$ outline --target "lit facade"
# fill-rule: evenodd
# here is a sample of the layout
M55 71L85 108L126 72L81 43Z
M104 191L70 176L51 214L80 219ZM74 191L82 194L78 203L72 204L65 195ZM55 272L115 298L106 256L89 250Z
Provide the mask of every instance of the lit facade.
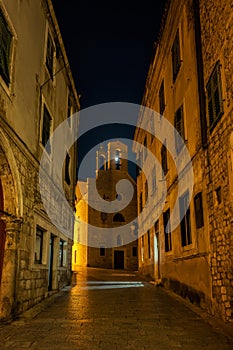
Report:
M137 207L136 184L129 174L127 157L128 151L126 145L118 141L113 141L108 143L108 151L106 152L102 145L97 153L96 166L96 179L89 179L85 182L78 181L76 188L76 216L74 234L73 257L73 268L74 272L79 266L84 266L119 269L133 270L137 270L137 234L136 225L132 225L123 235L118 236L109 248L109 241L103 239L99 247L90 246L89 235L90 233L87 226L81 224L84 222L97 227L108 228L117 228L133 221L137 215ZM93 182L96 182L96 186L99 194L106 202L117 200L116 183L123 179L127 179L133 185L134 191L133 197L129 204L123 209L116 213L107 213L93 208L90 197L90 189ZM124 244L124 238L131 236L130 243ZM86 244L79 244L83 242Z
M183 1L172 0L167 5L159 38L155 45L154 53L149 70L142 104L151 108L165 117L176 129L182 137L191 157L194 177L193 194L185 193L178 198L180 209L185 207L187 211L179 226L170 232L165 230L178 196L178 188L177 173L172 156L166 149L166 139L162 142L158 141L153 123L143 110L139 118L135 139L148 148L157 158L163 170L163 176L151 165L152 187L149 191L144 172L140 173L137 180L138 192L138 214L142 211L147 201L148 194L151 192L156 206L161 196L159 182L166 181L167 189L166 201L161 214L152 227L139 238L139 269L143 274L147 275L216 315L220 315L225 321L232 320L233 286L232 229L233 177L232 84L233 74L231 61L233 57L232 44L232 8L230 0L211 2L203 0ZM150 127L155 136L142 130L148 120L151 124ZM137 146L138 159L145 159L145 152ZM145 218L138 224L143 227Z
M212 191L208 178L208 159L206 113L204 98L205 94L201 61L201 31L198 1L172 0L167 5L160 34L154 48L154 53L150 66L144 93L142 104L156 111L170 122L181 136L191 156L194 179L193 192L187 191L178 194L179 180L173 156L182 159L182 148L174 135L174 150L173 155L167 150L167 139L159 141L156 137L156 130L153 124L153 118L148 117L143 109L138 121L138 127L135 133L135 140L141 143L141 147L136 147L138 159L145 160L145 152L142 148L143 145L155 155L161 165L163 173L159 172L155 164L151 164L150 173L152 177L151 183L152 188L148 189L148 183L143 172L139 174L137 181L138 191L138 214L146 204L148 195L152 194L156 206L161 198L161 182L166 182L167 189L166 200L160 216L156 219L153 226L139 238L139 269L143 274L147 275L191 301L213 312L213 282L211 270L211 259L213 247L211 243L211 210L209 205L210 191ZM180 216L183 208L187 209L185 216L180 220L180 224L171 232L166 232L166 228L171 216L177 199L179 203ZM147 122L151 123L150 127L155 137L150 133L144 131L143 127ZM148 218L144 217L139 224L141 228Z
M57 126L69 116L79 109L79 102L55 14L50 0L36 1L13 1L3 0L0 4L0 29L1 33L0 50L0 156L1 160L0 177L0 226L1 230L0 241L0 319L7 320L33 306L48 296L51 292L63 287L69 283L71 275L72 222L67 222L67 216L62 204L50 192L51 206L57 201L59 225L71 232L70 239L64 234L51 222L44 209L41 199L39 190L38 175L41 157L50 136ZM62 171L64 191L69 202L73 206L74 187L76 175L76 144L67 150L65 163ZM50 160L51 154L48 146L46 155L48 159L48 166L45 172L49 178L51 174ZM47 191L52 190L48 185ZM64 144L66 140L60 140Z

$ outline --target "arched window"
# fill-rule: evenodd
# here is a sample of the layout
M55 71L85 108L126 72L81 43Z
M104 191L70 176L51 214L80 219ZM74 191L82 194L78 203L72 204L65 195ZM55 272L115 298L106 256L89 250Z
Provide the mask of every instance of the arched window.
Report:
M121 162L120 154L120 150L116 150L115 157L116 170L120 170Z
M117 238L117 246L122 246L123 244L122 240L121 235L118 235Z
M118 213L116 214L115 214L113 218L113 222L125 222L125 220L122 214Z
M100 169L98 170L106 170L106 160L104 156L102 155L100 155L99 159Z

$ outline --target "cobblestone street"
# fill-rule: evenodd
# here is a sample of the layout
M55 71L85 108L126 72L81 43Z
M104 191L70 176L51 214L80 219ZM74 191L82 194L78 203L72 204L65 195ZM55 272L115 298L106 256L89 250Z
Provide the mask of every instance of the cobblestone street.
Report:
M122 271L90 269L78 272L75 285L63 291L52 297L53 302L44 307L34 318L31 310L18 320L8 325L4 325L0 327L1 350L8 349L23 349L27 348L40 350L57 349L72 349L89 350L102 349L106 350L127 349L135 350L152 349L185 349L189 350L196 349L233 349L233 333L226 332L224 326L213 327L204 319L187 306L187 302L183 302L177 297L160 287L156 287L144 281L141 282L136 274Z

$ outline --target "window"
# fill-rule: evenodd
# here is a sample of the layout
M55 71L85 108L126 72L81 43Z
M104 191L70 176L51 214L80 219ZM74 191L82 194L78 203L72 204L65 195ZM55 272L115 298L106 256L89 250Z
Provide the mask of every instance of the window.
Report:
M216 200L216 201L218 205L221 204L222 200L222 195L221 186L220 186L215 190Z
M99 158L99 170L106 170L106 159L104 155L100 155Z
M12 35L9 29L6 21L1 10L0 11L0 74L7 85L9 85L10 81L10 57L11 51Z
M132 247L132 255L133 257L137 257L137 247Z
M196 228L199 228L203 226L204 225L203 212L202 198L202 194L201 192L197 194L196 195L194 198L195 214L196 224Z
M220 62L218 61L213 71L207 84L207 94L208 104L209 122L210 126L213 126L223 114L223 103L222 98L221 79L220 66Z
M43 236L44 232L41 228L37 226L36 229L36 236L35 253L35 263L40 264L42 263L42 256L43 240Z
M117 238L117 246L122 246L123 245L123 241L121 235L118 235Z
M161 162L163 173L163 175L166 175L168 171L167 156L166 142L162 145L161 150Z
M99 250L99 253L101 257L104 257L106 254L106 248L102 246L101 246Z
M42 143L44 147L47 145L46 149L49 154L51 151L51 147L49 141L50 136L51 122L52 119L48 110L44 104L43 122L42 137ZM48 144L46 143L48 142Z
M142 191L140 194L139 203L139 205L140 213L143 209L143 204L142 195Z
M67 258L67 242L63 240L60 240L59 259L59 266L62 267L66 266Z
M159 230L159 220L157 220L154 224L154 232L158 232Z
M160 87L159 92L159 98L160 114L162 115L165 109L165 102L164 87L164 80L163 80Z
M180 49L179 30L177 30L174 42L172 48L172 64L173 78L173 82L175 82L177 76L181 65L180 50Z
M100 213L101 219L104 223L107 219L107 213L106 212L102 212Z
M148 257L150 260L151 255L151 251L150 236L150 231L147 232L148 247Z
M141 238L141 259L143 263L144 260L144 234Z
M121 163L120 154L120 150L116 150L115 157L116 170L120 170Z
M71 181L70 180L70 157L68 153L66 154L65 163L65 180L68 185L70 185Z
M170 228L169 219L170 221L170 209L167 210L167 211L163 213L163 221L164 227L165 245L165 252L171 251L172 249L172 242Z
M176 112L175 114L174 121L174 126L180 136L183 140L185 139L184 130L184 125L183 110L183 106L180 106ZM183 143L181 139L177 137L179 136L175 133L175 144L177 153L179 153L181 150L183 146Z
M115 214L113 218L113 222L125 222L125 220L122 214L118 213L116 214Z
M145 205L147 203L148 197L148 183L146 180L145 185Z
M67 110L67 120L70 127L70 119L69 119L72 114L72 102L70 94L68 95Z
M183 247L192 243L191 230L190 214L189 199L189 193L187 190L184 195L179 198L180 214L180 218L183 217L180 224L181 228L181 241Z
M53 79L54 69L54 55L55 51L52 39L50 33L48 32L47 44L46 59L46 66L50 75L51 79Z

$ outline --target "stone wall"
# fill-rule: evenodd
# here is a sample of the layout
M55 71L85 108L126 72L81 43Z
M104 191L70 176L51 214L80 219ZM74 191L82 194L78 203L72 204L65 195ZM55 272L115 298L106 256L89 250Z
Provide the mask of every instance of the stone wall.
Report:
M202 37L202 46L204 69L204 79L205 87L217 61L220 60L220 65L223 105L224 114L213 129L208 128L208 147L206 156L209 160L209 165L206 172L208 193L209 220L211 251L212 296L213 300L212 313L221 315L224 320L233 320L233 314L233 232L232 219L233 215L232 196L230 192L230 172L232 168L230 153L230 136L233 129L232 125L233 115L233 68L232 64L233 52L233 31L232 2L229 0L220 0L212 1L200 0L200 13ZM218 201L216 190L221 190L221 202Z
M210 160L208 178L208 196L211 254L211 268L212 282L213 312L221 315L225 320L229 320L233 318L233 252L232 248L233 244L233 229L232 225L233 209L231 197L229 191L229 162L228 158L230 147L230 133L232 129L232 123L233 113L231 112L228 116L222 117L214 132L210 137L209 156ZM217 200L216 190L221 188L221 194L222 198L220 204Z
M13 136L9 134L7 136L10 141L11 149L17 168L14 172L17 172L23 197L21 199L18 193L14 193L14 201L22 203L22 214L17 241L10 249L6 249L4 255L3 275L1 287L1 318L5 319L9 313L13 316L17 315L38 303L49 295L48 290L48 246L45 251L43 265L38 265L34 264L35 227L39 216L41 205L40 196L38 192L38 165L27 150L14 138L10 139ZM53 289L59 289L70 283L71 279L71 251L72 241L68 239L67 254L67 267L63 267L59 268L57 262L58 256L54 257L54 273L57 277L53 284ZM3 193L5 198L10 198L10 193L14 191L14 178L9 182L12 175L9 165L3 151L1 153L2 165L5 164L4 168L1 172L1 177L3 180ZM57 246L59 243L60 233L57 228L50 224L49 231L57 236ZM7 226L11 230L11 223L13 219L8 218L6 222ZM45 213L41 210L41 221L44 222ZM49 235L47 235L44 240L44 244L48 245ZM6 206L5 211L12 213L11 208ZM8 179L7 185L4 180L5 175ZM9 247L9 238L6 242L6 247ZM55 251L58 254L58 246ZM14 284L11 280L14 279ZM15 299L12 302L11 298Z

